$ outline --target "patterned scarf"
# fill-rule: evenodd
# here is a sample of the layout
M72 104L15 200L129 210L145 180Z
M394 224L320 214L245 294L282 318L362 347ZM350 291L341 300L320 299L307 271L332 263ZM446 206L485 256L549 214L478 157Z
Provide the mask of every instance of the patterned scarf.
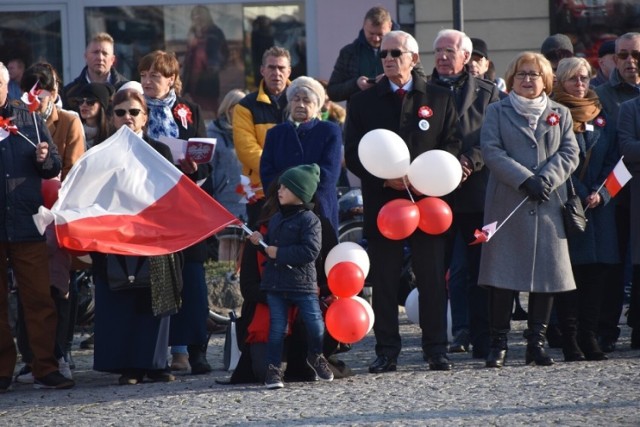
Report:
M153 139L157 139L161 136L166 136L176 138L179 136L179 130L176 122L172 115L171 106L176 102L176 95L174 90L172 89L166 97L162 99L154 99L145 96L149 111L149 120L147 126L147 135Z
M598 96L592 89L589 89L584 98L578 98L565 92L561 84L555 84L553 95L554 100L566 106L570 109L573 120L573 129L575 133L585 132L586 128L586 124L594 119L600 114L601 106Z
M517 95L513 90L509 94L510 101L517 113L527 119L530 128L535 131L537 127L538 121L547 106L548 100L547 94L543 92L539 97L532 99L527 98Z

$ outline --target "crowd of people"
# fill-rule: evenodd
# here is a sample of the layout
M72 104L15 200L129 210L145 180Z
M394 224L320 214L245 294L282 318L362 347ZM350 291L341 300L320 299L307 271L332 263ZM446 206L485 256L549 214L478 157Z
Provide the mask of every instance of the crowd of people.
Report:
M140 82L130 81L115 70L114 38L103 32L92 37L85 50L86 68L66 87L50 63L0 65L0 116L11 119L21 132L11 132L5 123L1 137L8 141L0 152L3 208L0 223L0 393L9 390L13 381L32 384L37 388L64 389L74 387L71 347L75 322L74 255L58 245L53 227L41 236L31 218L43 203L42 180L63 180L84 152L96 149L121 127L126 127L253 229L242 255L239 280L244 301L237 331L242 357L229 382L262 382L270 389L282 388L285 381L343 378L353 373L335 356L350 347L333 339L325 329L322 309L332 302L323 265L326 255L338 242L338 197L336 189L347 170L358 178L363 200L363 232L371 267L367 280L373 295L375 358L367 369L372 373L395 372L402 346L399 324L399 281L408 249L419 295L421 342L424 360L432 371L453 370L448 352L469 352L491 369L507 364L508 334L518 293L528 293L525 363L548 367L554 363L544 346L561 347L566 362L606 360L617 344L625 283L633 283L628 321L632 328L631 347L640 349L640 225L633 219L640 209L640 185L635 178L615 196L603 184L622 156L633 176L640 170L640 33L628 33L601 45L597 75L585 59L574 56L571 40L559 33L542 42L540 52L520 52L510 63L503 79L495 76L486 42L449 28L439 32L433 41L434 69L427 75L420 62L418 41L395 24L386 8L374 7L367 12L357 39L341 49L328 82L304 75L291 80L291 52L273 45L261 53L259 89L250 93L238 88L229 91L218 105L219 80L190 74L184 77L174 53L158 50L148 53L138 63ZM175 381L175 370L204 375L213 369L207 360L208 295L205 274L206 242L200 242L175 254L146 257L91 253L95 288L94 369L118 374L120 385ZM377 227L378 212L391 200L426 198L402 176L385 180L370 173L359 158L360 141L368 131L383 128L397 133L407 145L412 160L429 150L444 150L458 158L462 175L459 187L442 198L451 206L454 221L447 232L435 236L418 229L404 240L389 240ZM159 140L166 138L214 137L218 143L210 163L173 158L170 148ZM571 191L577 194L586 210L587 228L582 234L568 234L562 212ZM23 365L14 375L18 354L8 325L7 282L10 269L18 288L19 306L16 338ZM122 291L113 269L147 268L150 285ZM195 9L190 44L206 37L225 38L218 27L207 29L205 9ZM509 217L509 223L482 245L471 245L476 228ZM206 125L199 104L208 93L216 94L217 118ZM36 89L39 97L35 112L19 97ZM451 303L453 342L447 338L447 303Z

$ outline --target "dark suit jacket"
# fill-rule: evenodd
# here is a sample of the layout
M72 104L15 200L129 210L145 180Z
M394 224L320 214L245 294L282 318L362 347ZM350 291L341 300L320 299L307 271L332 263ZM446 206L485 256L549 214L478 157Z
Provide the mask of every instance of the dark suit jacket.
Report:
M381 128L396 132L407 144L412 160L424 152L433 149L442 149L458 157L462 145L457 126L458 118L453 97L448 90L434 85L429 85L413 71L413 90L407 93L401 106L396 96L391 90L389 81L386 77L373 87L352 96L349 103L345 131L345 158L348 169L361 179L364 211L364 232L368 236L380 235L377 226L377 215L382 206L389 201L398 198L408 198L407 192L383 187L384 180L371 175L363 166L358 156L358 146L361 139L368 131ZM429 106L434 115L427 119L430 125L427 131L420 130L418 111L421 106Z
M460 154L466 156L473 164L473 172L465 182L456 190L452 194L452 208L454 212L476 213L483 212L486 188L489 171L484 165L480 145L480 131L484 120L486 108L489 104L499 100L499 91L494 84L486 80L478 79L468 75L465 82L459 89L456 108L459 118L458 124L462 140L462 146ZM434 69L433 79L429 82L442 87L442 83L438 80L436 71Z

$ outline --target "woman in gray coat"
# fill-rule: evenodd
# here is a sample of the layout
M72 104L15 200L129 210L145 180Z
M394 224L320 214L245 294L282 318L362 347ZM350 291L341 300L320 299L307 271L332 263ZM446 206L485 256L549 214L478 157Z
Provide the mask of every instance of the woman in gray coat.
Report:
M529 292L526 364L533 362L538 365L550 365L554 362L544 351L543 346L554 293L575 290L566 235L561 212L567 194L564 183L577 167L579 149L572 129L573 123L568 109L549 99L553 81L551 65L541 54L523 51L510 63L506 76L507 86L510 93L508 97L488 107L485 122L481 132L481 146L485 163L490 171L485 204L485 223L504 220L523 199L527 198L526 202L483 247L478 283L489 288L489 315L491 339L491 349L486 362L486 367L502 367L507 353L507 334L510 329L510 318L514 291Z

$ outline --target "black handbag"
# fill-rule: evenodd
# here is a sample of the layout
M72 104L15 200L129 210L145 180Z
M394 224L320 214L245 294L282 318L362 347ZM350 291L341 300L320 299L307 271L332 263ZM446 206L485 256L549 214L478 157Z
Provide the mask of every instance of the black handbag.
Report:
M112 291L119 291L150 288L151 284L151 278L148 257L143 256L106 255L107 276L109 287Z
M568 199L563 206L563 216L565 231L568 236L579 235L585 231L587 224L587 220L582 203L579 197L576 193L571 177L568 179L569 185L569 194Z

